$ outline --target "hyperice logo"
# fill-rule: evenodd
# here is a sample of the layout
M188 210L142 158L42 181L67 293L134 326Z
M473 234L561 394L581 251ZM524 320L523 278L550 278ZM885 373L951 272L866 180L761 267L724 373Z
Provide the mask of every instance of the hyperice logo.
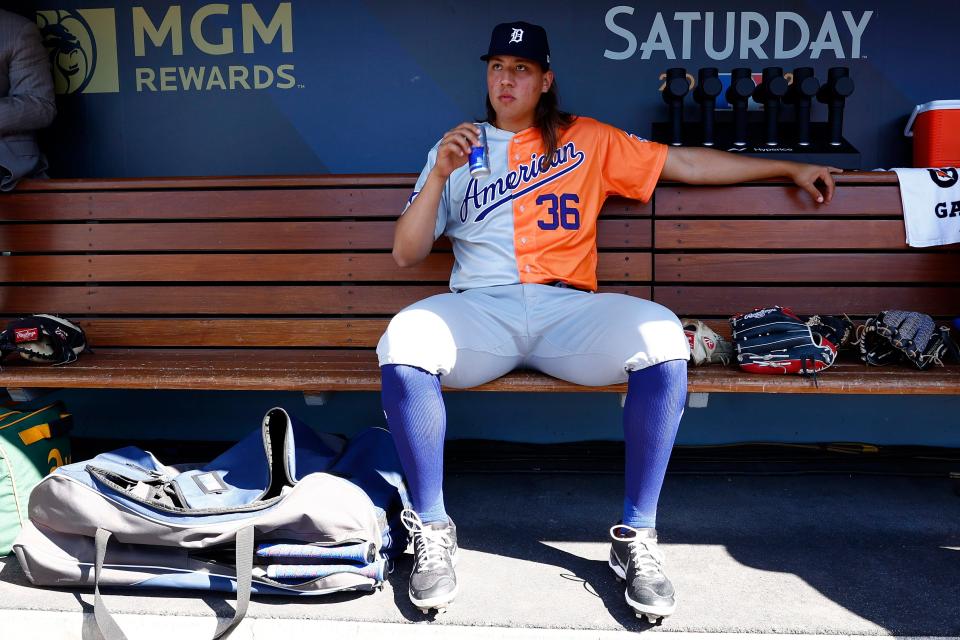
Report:
M43 10L37 12L37 22L52 63L56 92L62 94L119 92L116 25L114 9Z

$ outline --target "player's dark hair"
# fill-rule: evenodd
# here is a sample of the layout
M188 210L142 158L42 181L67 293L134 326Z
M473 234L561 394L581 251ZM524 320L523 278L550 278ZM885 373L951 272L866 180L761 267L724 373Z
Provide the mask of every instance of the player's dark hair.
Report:
M556 80L554 80L549 90L541 95L536 108L534 118L534 125L540 129L544 144L544 157L549 159L558 147L561 131L571 125L577 117L559 109L559 95ZM487 94L486 101L487 122L496 123L496 113Z

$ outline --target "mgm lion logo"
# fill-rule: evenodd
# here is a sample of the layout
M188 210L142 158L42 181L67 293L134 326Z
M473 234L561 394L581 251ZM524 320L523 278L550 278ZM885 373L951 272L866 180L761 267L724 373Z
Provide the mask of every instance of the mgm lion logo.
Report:
M56 92L60 94L119 92L115 17L113 9L81 9L77 10L54 10L37 12L37 21L52 64Z
M62 94L78 93L88 86L97 64L97 46L90 26L81 14L75 10L60 10L38 14L38 23L53 66L56 91Z

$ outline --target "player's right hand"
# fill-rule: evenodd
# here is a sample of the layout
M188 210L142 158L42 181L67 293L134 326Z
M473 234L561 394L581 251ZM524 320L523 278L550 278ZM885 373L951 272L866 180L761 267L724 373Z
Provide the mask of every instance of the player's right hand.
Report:
M469 158L470 148L479 144L479 133L476 125L470 122L465 122L448 131L443 137L438 148L436 163L433 170L439 174L444 180L456 169L466 164Z

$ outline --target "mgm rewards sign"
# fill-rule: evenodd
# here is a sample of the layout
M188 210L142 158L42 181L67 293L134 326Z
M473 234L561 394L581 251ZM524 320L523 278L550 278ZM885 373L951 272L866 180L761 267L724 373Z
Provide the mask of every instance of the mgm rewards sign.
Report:
M293 64L265 63L256 56L267 51L271 61L293 52L293 23L291 2L282 2L269 8L258 8L251 3L233 4L205 4L191 13L184 12L181 6L152 2L148 7L54 10L37 11L37 21L51 58L57 93L112 93L134 89L139 92L260 90L269 88L288 89L297 86ZM118 24L130 24L130 31L118 30ZM185 50L189 56L189 63L184 60ZM121 12L129 12L129 16L117 16Z

